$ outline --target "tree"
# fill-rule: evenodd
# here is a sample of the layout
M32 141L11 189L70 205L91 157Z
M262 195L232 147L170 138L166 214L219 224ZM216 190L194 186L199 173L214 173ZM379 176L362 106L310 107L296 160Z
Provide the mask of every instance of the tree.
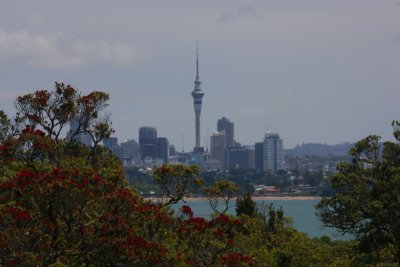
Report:
M129 187L123 174L122 167L117 158L98 144L101 140L108 137L112 131L107 117L101 117L101 113L107 105L108 95L101 92L94 92L82 97L73 87L57 83L54 91L41 90L17 98L16 105L18 112L14 119L9 119L4 112L0 113L0 265L11 266L48 266L52 264L64 264L73 266L106 265L120 266L133 265L145 266L172 265L176 263L176 254L160 243L166 233L173 231L166 222L170 219L170 215L158 207L148 204ZM78 120L77 130L70 133L71 138L65 139L60 136L64 129L73 120ZM86 132L92 138L92 146L86 146L75 141L73 137Z
M289 227L282 211L276 211L271 207L261 216L229 216L225 214L230 200L238 188L234 183L221 179L208 191L218 213L218 200L225 202L225 209L210 220L195 216L189 206L185 206L176 214L167 206L153 204L142 198L126 181L122 166L114 155L99 145L102 138L107 138L112 131L108 119L103 120L102 112L107 105L108 94L97 92L82 96L72 87L57 83L54 91L42 90L17 98L17 107L19 111L12 120L0 111L0 266L178 266L278 266L283 263L298 266L322 266L330 263L328 254L315 250L316 243ZM190 185L201 185L196 166L165 165L155 169L153 173L170 198L169 203L180 201L189 194ZM92 139L92 146L83 145L71 138L63 138L61 134L72 120L78 120L78 128L70 136L86 132Z
M210 206L214 212L220 214L225 213L229 208L229 204L232 199L239 188L236 183L224 179L216 181L212 186L205 189L205 193L206 197L209 202ZM220 212L220 205L221 201L223 205Z
M197 187L201 186L204 182L199 176L199 167L195 165L187 166L180 164L172 165L165 164L159 168L156 168L153 173L153 177L163 191L168 200L160 203L163 206L167 206L178 202L188 196L190 188Z
M56 83L56 89L52 91L41 90L18 98L16 104L18 112L13 120L0 111L0 266L7 266L256 266L256 260L244 253L245 249L234 241L241 230L241 222L236 218L222 214L210 221L196 217L186 208L183 215L177 218L169 208L153 204L145 200L129 186L124 176L122 166L115 156L98 144L112 132L108 119L101 119L101 112L107 105L108 95L101 92L94 92L82 97L73 87ZM194 166L166 165L154 170L155 177L170 197L169 204L183 199L189 192L190 185L200 186L202 182L198 177L198 168ZM73 136L86 132L92 139L92 146L87 146L75 141ZM73 138L64 138L60 135L72 120L79 122L76 131L68 133Z
M343 233L353 234L360 241L359 248L361 252L374 252L377 256L380 251L394 249L395 258L400 262L400 143L400 122L393 121L395 142L388 142L380 143L380 137L375 135L369 136L357 142L349 152L352 158L351 162L343 163L338 166L339 173L330 178L331 186L337 193L333 196L322 199L316 207L320 218L326 226L336 227Z
M251 193L246 193L243 195L238 197L236 203L236 210L237 216L240 216L242 214L252 217L256 215L256 203L252 198L252 197Z

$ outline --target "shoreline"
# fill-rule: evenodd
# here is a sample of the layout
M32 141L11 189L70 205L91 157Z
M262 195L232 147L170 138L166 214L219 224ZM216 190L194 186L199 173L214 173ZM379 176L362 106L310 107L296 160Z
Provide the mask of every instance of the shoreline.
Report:
M300 201L307 200L320 200L323 198L319 196L253 196L252 199L256 201L269 200L296 200ZM183 199L186 202L200 202L204 201L206 202L208 201L206 197L188 197ZM143 199L149 200L153 202L156 202L161 201L162 203L163 198L151 197L146 197ZM230 200L236 201L237 197L235 197Z

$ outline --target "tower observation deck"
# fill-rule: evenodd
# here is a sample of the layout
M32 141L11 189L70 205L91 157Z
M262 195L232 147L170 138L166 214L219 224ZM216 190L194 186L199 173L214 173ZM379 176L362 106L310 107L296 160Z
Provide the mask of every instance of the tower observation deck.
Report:
M194 151L201 151L202 149L200 146L200 119L202 104L202 99L204 95L204 93L201 89L201 83L199 77L199 60L198 45L196 48L196 78L194 82L194 89L191 94L193 98L194 102L195 118L195 124L196 142L195 146Z

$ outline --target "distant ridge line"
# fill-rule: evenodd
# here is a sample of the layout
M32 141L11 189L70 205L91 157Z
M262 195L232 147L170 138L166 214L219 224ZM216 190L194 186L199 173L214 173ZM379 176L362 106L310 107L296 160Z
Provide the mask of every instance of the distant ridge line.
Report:
M316 143L304 143L295 147L291 149L285 149L284 154L292 156L347 156L350 149L354 144L346 142L340 144L332 145Z

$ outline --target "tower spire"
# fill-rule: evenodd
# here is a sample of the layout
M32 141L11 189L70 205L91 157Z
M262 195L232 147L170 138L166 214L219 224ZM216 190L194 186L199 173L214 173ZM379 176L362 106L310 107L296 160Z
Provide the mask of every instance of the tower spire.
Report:
M195 151L201 151L203 148L200 147L200 119L202 104L202 99L204 95L204 93L201 89L201 82L199 79L199 70L198 49L198 41L196 41L196 79L194 82L194 89L191 94L193 98L194 101L195 119L196 140Z
M198 50L199 52L198 46L198 42L196 39L196 80L199 80L199 61L198 57L199 59L199 55Z

